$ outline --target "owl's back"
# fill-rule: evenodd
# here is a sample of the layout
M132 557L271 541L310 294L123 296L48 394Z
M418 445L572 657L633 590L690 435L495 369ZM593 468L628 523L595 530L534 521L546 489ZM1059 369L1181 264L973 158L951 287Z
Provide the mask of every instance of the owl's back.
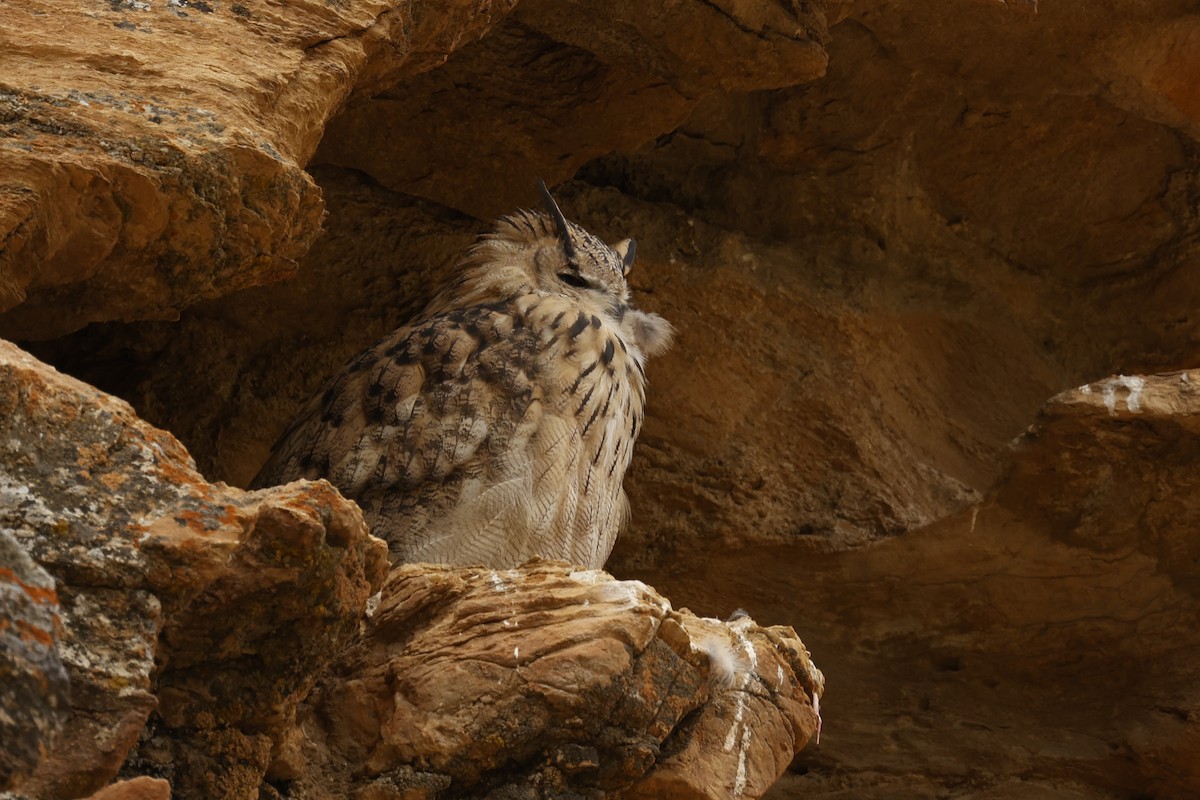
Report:
M259 488L301 478L325 478L361 506L374 534L388 541L394 563L421 561L513 567L535 555L597 567L603 565L628 510L621 483L643 405L640 383L622 388L615 379L616 342L609 362L590 317L579 331L579 317L552 300L526 299L447 311L399 329L356 357L295 419L252 484ZM623 377L641 370L622 363ZM585 363L588 352L597 352L596 361Z

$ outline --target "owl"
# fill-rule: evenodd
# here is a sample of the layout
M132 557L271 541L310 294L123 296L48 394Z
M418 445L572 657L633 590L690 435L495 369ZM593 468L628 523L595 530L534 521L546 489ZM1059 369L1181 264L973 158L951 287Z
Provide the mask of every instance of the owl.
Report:
M645 414L645 360L665 352L674 336L670 323L632 306L627 280L637 246L630 238L611 246L566 219L544 184L540 184L546 212L521 211L502 219L465 254L452 278L418 317L356 356L300 411L251 485L263 487L299 479L325 478L360 506L374 534L388 541L392 563L426 562L511 568L535 556L568 561L589 568L602 568L629 513L622 482Z

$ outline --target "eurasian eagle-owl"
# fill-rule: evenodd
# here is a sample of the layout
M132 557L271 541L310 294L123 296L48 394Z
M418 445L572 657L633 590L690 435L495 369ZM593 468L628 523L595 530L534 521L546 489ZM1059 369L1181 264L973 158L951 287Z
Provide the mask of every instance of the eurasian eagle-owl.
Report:
M667 350L674 331L664 318L632 307L626 277L634 261L635 243L630 239L610 246L567 219L542 184L546 213L522 211L501 220L466 253L452 280L417 318L358 355L303 409L282 436L252 484L257 488L302 478L326 478L362 508L373 533L388 541L393 563L425 561L508 569L534 556L562 559L591 568L602 567L629 512L622 484L643 419L645 400L645 359Z

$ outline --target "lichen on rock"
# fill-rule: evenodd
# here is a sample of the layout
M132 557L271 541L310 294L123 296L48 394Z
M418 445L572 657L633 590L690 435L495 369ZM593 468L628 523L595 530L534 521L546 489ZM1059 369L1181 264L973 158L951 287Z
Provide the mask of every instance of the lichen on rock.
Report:
M366 601L384 577L386 546L368 535L359 511L326 484L295 484L252 494L204 481L176 439L138 420L127 404L52 370L8 343L0 341L0 485L9 501L2 506L5 532L55 578L64 629L56 649L71 680L71 709L59 742L21 789L38 798L75 797L95 791L116 776L154 713L156 729L170 735L156 744L158 756L180 748L192 753L194 771L177 777L180 792L205 791L205 755L214 731L234 742L271 742L282 733L295 706L324 664L357 629ZM148 758L162 772L171 767Z
M70 700L70 684L57 648L61 633L61 615L53 580L19 546L5 527L0 527L0 792L16 788L45 758L63 724ZM0 525L5 525L6 509L12 500L0 501Z

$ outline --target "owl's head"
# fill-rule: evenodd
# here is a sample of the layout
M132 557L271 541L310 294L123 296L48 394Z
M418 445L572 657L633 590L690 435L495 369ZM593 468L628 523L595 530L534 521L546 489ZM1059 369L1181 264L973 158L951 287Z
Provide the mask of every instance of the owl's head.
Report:
M543 182L538 180L546 213L533 215L541 231L533 257L533 276L539 289L548 293L561 294L584 301L616 301L626 303L629 295L626 277L635 262L636 242L632 239L626 239L612 245L607 244L578 225L567 220Z
M636 241L628 239L609 245L580 226L567 220L543 182L539 180L545 212L522 211L500 219L492 232L484 236L468 255L462 285L487 286L493 300L528 293L567 298L594 314L609 317L645 355L653 356L667 350L673 336L672 326L659 315L638 310L631 305L626 278L633 266L636 254Z

